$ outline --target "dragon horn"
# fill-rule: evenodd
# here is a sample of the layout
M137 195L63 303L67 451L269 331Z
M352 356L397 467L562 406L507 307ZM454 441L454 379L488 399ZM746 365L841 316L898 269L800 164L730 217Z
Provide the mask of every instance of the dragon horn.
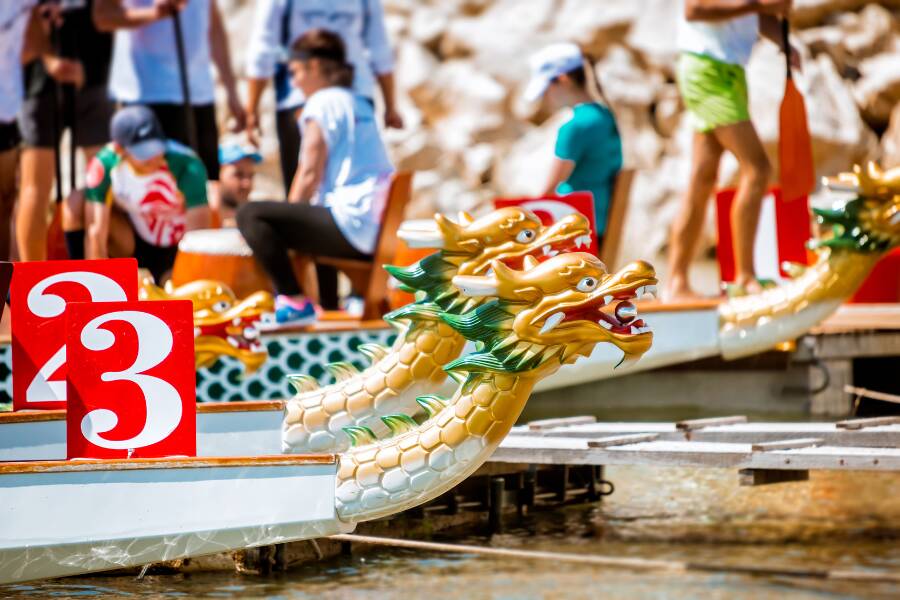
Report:
M429 417L434 415L445 407L447 403L442 397L432 394L416 397L416 402L424 409Z

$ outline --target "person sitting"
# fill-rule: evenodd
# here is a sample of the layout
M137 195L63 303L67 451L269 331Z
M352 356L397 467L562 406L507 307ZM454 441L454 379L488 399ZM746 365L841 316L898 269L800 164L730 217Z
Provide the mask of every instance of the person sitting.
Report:
M86 178L87 188L83 196L74 194L66 201L81 203L82 207L69 206L68 214L83 214L83 223L64 223L70 257L94 259L114 257L136 257L139 267L148 269L158 283L166 279L174 263L178 243L186 231L209 227L209 212L206 189L207 179L203 163L193 151L177 142L165 138L158 120L150 109L141 105L133 105L121 109L113 115L110 125L112 142L103 147L89 164Z
M242 206L247 203L252 192L256 173L256 166L262 161L262 157L255 147L238 144L221 145L219 151L220 173L220 192L217 200L210 199L210 206L215 224L225 227L236 227L236 211Z
M308 99L300 118L302 141L298 171L291 187L287 202L251 202L239 209L237 216L238 227L261 265L273 282L276 292L276 324L306 325L316 320L316 308L304 296L292 269L289 249L308 255L371 260L379 230L392 168L378 130L372 104L366 99L352 92L353 68L347 61L344 43L338 35L321 28L304 33L293 45L289 65L293 82ZM337 296L337 289L320 289L320 297Z
M543 48L530 59L531 77L523 93L525 101L533 102L542 99L552 111L571 107L571 118L559 128L547 184L542 191L543 195L564 194L587 191L592 194L595 208L596 234L600 243L605 232L610 201L616 177L623 164L621 141L613 113L601 99L600 87L591 64L577 45L570 43L556 43Z

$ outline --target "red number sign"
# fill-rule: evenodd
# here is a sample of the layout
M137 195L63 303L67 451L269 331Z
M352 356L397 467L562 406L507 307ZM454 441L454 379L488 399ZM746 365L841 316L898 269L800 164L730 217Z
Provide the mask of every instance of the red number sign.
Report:
M782 267L785 262L809 264L809 255L805 246L811 236L809 204L806 196L790 201L783 201L780 188L774 186L763 199L754 245L754 268L758 277L779 282L788 277ZM717 250L721 282L734 282L735 264L730 216L735 192L734 188L716 192L717 229L718 233Z
M577 192L563 196L551 196L527 198L499 198L494 200L495 208L501 208L511 206L519 206L536 214L541 220L544 225L549 225L566 216L573 213L581 213L588 219L592 232L596 232L596 219L592 193L588 192ZM588 251L599 257L599 249L597 243L596 235L592 233L590 246Z
M196 456L196 412L193 319L192 302L178 301L75 303L67 309L66 338L69 359L67 423L67 453L69 458L81 457L100 458L155 457L179 455Z
M134 259L111 259L113 260L51 261L16 263L12 280L11 302L13 379L13 410L65 408L66 392L66 355L64 326L66 305L70 302L137 300L138 289L137 264Z

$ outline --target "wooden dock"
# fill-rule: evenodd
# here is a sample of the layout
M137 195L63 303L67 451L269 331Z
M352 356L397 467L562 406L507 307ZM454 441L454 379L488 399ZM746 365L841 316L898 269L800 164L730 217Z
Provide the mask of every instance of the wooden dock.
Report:
M750 423L743 415L665 423L597 423L591 416L538 421L514 428L492 457L492 463L556 465L634 465L727 468L740 470L742 483L752 485L808 478L808 470L900 471L900 416L811 423Z

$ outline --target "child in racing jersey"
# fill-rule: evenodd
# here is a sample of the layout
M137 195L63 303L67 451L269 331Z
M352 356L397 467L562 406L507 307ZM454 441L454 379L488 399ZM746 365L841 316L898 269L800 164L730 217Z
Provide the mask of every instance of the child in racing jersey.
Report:
M158 121L150 109L139 104L120 109L112 118L110 129L113 141L100 150L88 167L87 184L82 211L70 206L69 214L83 214L84 218L80 228L66 223L66 236L71 258L136 257L139 267L149 270L158 283L167 278L175 259L178 243L186 231L208 227L210 218L207 200L207 178L204 165L194 152L177 142L166 139Z

